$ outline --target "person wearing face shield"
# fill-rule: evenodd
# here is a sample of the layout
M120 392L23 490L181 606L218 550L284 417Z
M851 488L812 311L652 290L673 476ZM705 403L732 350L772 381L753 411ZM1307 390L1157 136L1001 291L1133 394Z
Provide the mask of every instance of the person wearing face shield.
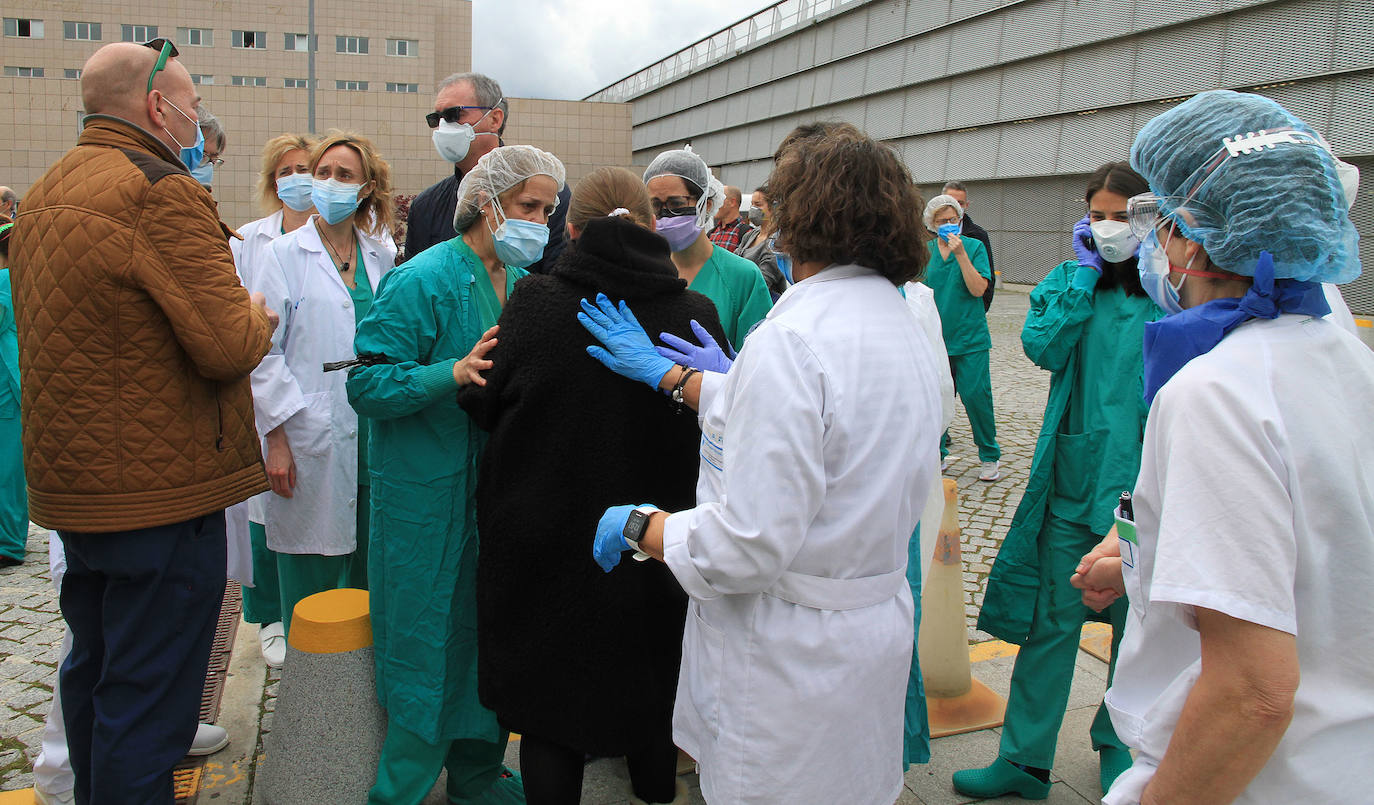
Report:
M1078 257L1055 266L1033 291L1021 338L1026 357L1052 373L1049 396L1025 492L990 573L977 627L1019 646L997 759L988 767L954 772L953 787L964 795L989 798L1014 793L1029 799L1045 799L1073 674L1081 628L1091 611L1083 606L1079 592L1065 583L1083 555L1109 533L1119 493L1132 487L1140 464L1141 441L1147 411L1142 392L1142 338L1145 324L1163 315L1140 286L1135 255L1138 245L1127 222L1127 199L1149 189L1144 179L1125 162L1104 164L1090 178L1085 198L1088 214L1075 225L1071 242ZM1103 794L1131 762L1129 752L1113 730L1105 707L1100 707L1088 733L1100 759L1100 781ZM1125 619L1126 602L1122 600L1103 613L1112 626L1112 651L1115 658Z
M982 297L993 277L982 242L960 234L961 206L951 195L939 195L926 204L923 215L924 228L936 236L931 240L925 282L933 291L940 315L943 335L956 390L964 405L981 464L979 481L992 482L1000 478L1000 447L996 440L996 427L991 387L989 357L991 344ZM942 438L941 448L942 468L948 453L948 443Z
M656 231L668 240L679 276L689 283L689 289L702 293L714 302L731 345L738 350L751 328L766 316L773 303L761 272L753 263L713 243L706 233L725 197L723 185L711 173L703 159L688 146L683 149L663 152L653 160L643 175L656 216Z
M1145 326L1144 392L1150 406L1132 511L1117 510L1115 531L1084 557L1071 581L1094 609L1125 595L1130 608L1107 704L1117 733L1136 751L1134 762L1103 799L1107 804L1171 802L1352 802L1367 799L1374 745L1374 645L1365 639L1374 611L1367 589L1374 574L1374 488L1368 481L1374 434L1367 401L1374 397L1374 353L1328 318L1321 282L1349 282L1361 273L1356 232L1348 216L1335 159L1312 129L1268 97L1212 90L1198 95L1146 123L1133 144L1130 163L1148 180L1150 192L1130 199L1127 213L1143 241L1139 265L1145 289L1169 315Z
M443 769L447 769L449 802L523 802L521 780L501 767L508 735L478 694L476 470L487 437L457 405L459 387L487 382L479 373L493 366L486 356L497 342L497 321L525 268L540 258L549 235L548 225L567 175L557 157L531 146L503 146L484 154L459 185L453 229L460 234L420 254L386 279L368 316L360 323L353 347L360 363L347 376L348 399L359 415L372 420L371 609L378 697L388 714L388 728L370 804L421 802Z
M451 239L459 185L466 174L474 168L483 155L504 144L503 136L509 119L509 105L498 83L486 75L470 72L452 74L439 82L433 111L425 115L435 149L441 158L453 165L453 172L412 199L408 215L404 259L408 260L437 244ZM549 223L549 234L543 257L526 268L531 273L543 273L562 250L565 236L564 223L570 192L565 186L559 193L559 202Z

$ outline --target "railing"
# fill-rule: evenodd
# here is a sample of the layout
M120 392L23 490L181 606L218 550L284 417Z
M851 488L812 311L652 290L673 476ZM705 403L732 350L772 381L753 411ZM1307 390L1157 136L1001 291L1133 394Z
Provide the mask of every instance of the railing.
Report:
M655 63L588 96L583 100L602 102L623 102L711 65L734 56L767 39L843 7L863 3L869 0L783 0L692 44Z

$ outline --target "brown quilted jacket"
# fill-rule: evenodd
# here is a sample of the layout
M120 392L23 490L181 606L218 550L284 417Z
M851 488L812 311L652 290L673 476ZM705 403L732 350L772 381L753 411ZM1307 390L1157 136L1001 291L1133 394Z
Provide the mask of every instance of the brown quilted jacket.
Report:
M24 208L11 234L11 263L21 371L23 446L31 518L44 527L91 533L121 531L180 522L217 511L268 488L254 426L249 374L270 347L269 325L237 279L228 242L231 231L220 222L213 199L159 140L126 120L98 115L89 117L77 145L52 166L26 194Z

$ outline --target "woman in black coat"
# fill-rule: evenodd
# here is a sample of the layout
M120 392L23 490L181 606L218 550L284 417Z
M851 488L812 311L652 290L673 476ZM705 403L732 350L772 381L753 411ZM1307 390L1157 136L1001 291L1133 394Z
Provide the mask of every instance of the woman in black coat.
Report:
M624 169L603 168L582 179L573 195L567 219L571 243L547 275L531 275L518 283L501 317L486 384L462 389L459 403L491 435L477 477L477 519L480 542L477 584L480 698L506 728L521 735L520 765L528 803L577 803L580 796L584 755L627 757L634 796L645 803L681 801L671 729L686 599L664 564L638 561L612 575L601 572L586 549L602 512L617 501L634 500L671 510L694 505L700 435L695 414L658 392L612 373L585 352L594 341L577 320L581 300L604 292L612 301L627 300L649 333L669 332L694 340L688 323L695 318L722 344L725 336L713 304L677 277L666 240L655 234L649 198L639 179Z

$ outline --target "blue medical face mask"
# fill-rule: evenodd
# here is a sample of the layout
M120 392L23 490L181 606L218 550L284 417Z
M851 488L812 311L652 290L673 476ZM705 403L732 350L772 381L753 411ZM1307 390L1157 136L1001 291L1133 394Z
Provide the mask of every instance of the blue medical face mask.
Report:
M1176 314L1183 311L1179 294L1182 284L1182 280L1177 287L1169 282L1170 265L1163 246L1159 243L1156 230L1151 230L1140 244L1138 253L1137 266L1142 287L1151 300L1168 314Z
M305 212L313 207L312 195L313 177L307 173L294 173L290 175L281 177L276 180L276 191L279 198L286 206L297 212Z
M959 223L948 223L940 226L936 232L941 241L948 243L949 235L959 235L961 227Z
M497 256L505 265L520 268L526 268L541 258L549 236L549 230L547 225L520 219L510 219L505 216L498 201L493 201L493 210L502 220L497 229L491 230L490 218L487 219L487 226L492 235L494 247Z
M164 97L165 102L195 126L196 134L196 140L192 146L183 146L177 138L164 125L164 129L180 149L179 157L187 169L194 175L195 170L200 166L203 160L205 139L199 125L169 100ZM206 180L203 184L210 184Z
M312 179L311 199L314 207L323 219L330 225L337 224L355 213L359 204L358 197L362 184L347 184L331 178L326 180Z
M203 185L208 186L212 185L214 167L213 163L207 162L199 166L190 170L191 176Z

